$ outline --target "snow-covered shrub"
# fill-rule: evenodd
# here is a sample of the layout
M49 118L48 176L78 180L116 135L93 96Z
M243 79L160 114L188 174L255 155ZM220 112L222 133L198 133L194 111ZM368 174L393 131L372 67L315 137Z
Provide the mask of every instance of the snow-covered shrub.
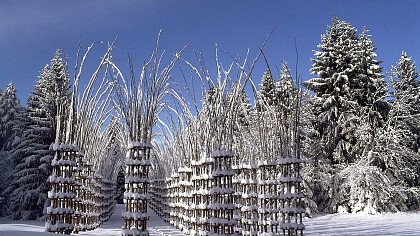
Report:
M340 185L336 194L333 198L333 205L337 208L336 210L356 213L357 212L365 212L371 214L390 211L394 212L400 210L406 210L404 209L399 209L399 205L405 201L406 196L403 191L400 191L394 187L392 182L381 169L376 166L370 165L365 161L361 160L356 163L350 164L339 172L336 178L337 183Z

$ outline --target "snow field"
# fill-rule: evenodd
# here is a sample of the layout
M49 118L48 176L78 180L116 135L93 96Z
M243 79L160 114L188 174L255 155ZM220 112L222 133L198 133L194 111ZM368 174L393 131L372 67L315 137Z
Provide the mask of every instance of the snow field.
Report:
M305 226L305 235L367 235L371 236L390 235L397 235L416 236L420 235L420 211L413 213L394 213L373 215L359 214L350 214L342 213L336 214L320 215L310 219L305 218L304 222ZM16 221L5 218L0 218L0 236L20 236L57 235L50 233L44 232L45 228L43 221ZM80 232L79 235L106 236L117 236L121 235L121 229L122 221L121 216L124 206L122 205L117 205L116 210L109 220L95 230L86 232ZM160 218L151 210L149 210L150 216L148 223L148 229L151 236L171 235L176 236L184 235L181 231L171 226Z
M372 236L393 235L416 236L420 235L420 212L412 213L405 213L402 212L398 213L392 213L372 215L362 214L350 214L346 213L330 214L315 217L311 219L305 218L304 222L305 226L305 235L346 235L350 236L357 235L367 235Z

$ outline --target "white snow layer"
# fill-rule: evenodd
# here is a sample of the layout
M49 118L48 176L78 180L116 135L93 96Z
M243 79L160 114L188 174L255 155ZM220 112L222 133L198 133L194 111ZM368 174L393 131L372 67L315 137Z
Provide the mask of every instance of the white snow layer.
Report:
M350 214L342 213L317 216L311 219L304 218L305 230L305 235L386 235L419 235L420 229L420 212L414 213L400 213L371 215L361 214ZM44 222L38 221L15 221L5 218L0 218L0 235L5 236L58 235L45 232ZM107 222L98 228L92 231L82 232L78 235L109 236L113 235L117 236L121 235L121 227L123 222L121 216L124 206L122 205L117 205L116 211ZM165 235L182 236L182 232L166 223L160 218L149 208L150 218L147 226L151 236Z
M53 235L58 236L56 234L45 232L45 223L41 221L17 221L11 220L7 218L0 218L0 236L24 236ZM88 236L86 235L97 236L121 236L121 228L123 224L123 221L121 216L124 209L124 205L118 204L114 213L109 220L105 222L98 228L94 230L90 231L83 232L79 232L78 236L79 235ZM160 236L164 235L181 236L185 236L182 232L165 222L154 213L153 210L149 209L148 212L150 215L150 219L148 222L148 230L151 236Z

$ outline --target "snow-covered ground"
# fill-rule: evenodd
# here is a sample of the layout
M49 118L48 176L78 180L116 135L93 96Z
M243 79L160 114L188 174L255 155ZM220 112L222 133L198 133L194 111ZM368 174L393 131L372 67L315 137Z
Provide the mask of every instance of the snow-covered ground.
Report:
M415 213L394 213L373 215L359 214L348 214L344 213L323 215L324 216L318 216L311 219L305 219L304 223L306 228L305 233L307 235L370 235L368 236L377 235L402 235L406 236L413 235L420 236L420 212Z
M15 221L5 218L0 218L0 236L17 236L58 235L54 234L45 232L44 222L38 221ZM121 236L121 231L122 221L121 214L125 205L117 205L116 210L109 220L102 225L98 228L92 231L80 232L79 235L88 236L86 235L99 236ZM166 223L151 210L149 210L151 214L148 224L150 235L153 236L168 235L179 236L183 235L179 230Z
M306 226L305 235L399 235L420 235L420 212L415 213L402 213L373 215L355 214L334 214L319 216L304 221ZM44 223L39 221L15 221L4 218L0 218L0 236L57 235L44 232ZM97 229L92 231L83 232L78 235L115 236L120 235L122 222L121 213L123 209L123 205L117 205L117 209L110 219ZM151 215L149 223L149 230L152 235L169 235L178 236L183 235L181 232L168 224L151 211Z

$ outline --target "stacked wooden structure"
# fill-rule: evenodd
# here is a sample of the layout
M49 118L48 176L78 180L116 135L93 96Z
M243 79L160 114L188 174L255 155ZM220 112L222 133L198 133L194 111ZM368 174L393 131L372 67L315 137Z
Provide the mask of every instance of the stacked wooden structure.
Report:
M115 207L115 184L111 181L104 179L101 175L97 174L93 170L93 165L84 160L84 154L77 146L61 144L53 144L51 149L55 152L52 164L52 173L48 180L51 189L48 193L50 204L47 208L47 214L46 231L51 232L64 234L77 233L81 231L92 230L98 227L111 216Z
M256 178L257 174L257 169L255 165L249 164L240 164L235 166L236 174L234 177L234 183L236 187L236 200L238 207L238 213L240 216L238 222L238 229L237 231L243 235L257 235L258 229L258 193L257 195L258 187L258 182Z
M149 206L155 211L158 216L162 218L166 221L168 221L169 210L168 201L168 188L166 179L156 179L151 181L149 190L151 199Z
M213 186L212 175L213 164L214 160L211 158L206 157L206 155L202 155L199 160L194 160L191 162L192 170L192 175L191 179L193 188L192 193L193 202L191 206L192 206L192 228L190 231L190 235L207 235L208 232L210 232L210 221L212 213L209 207L212 201L211 196L209 189Z
M74 221L73 217L75 210L75 200L76 196L75 191L77 184L74 178L74 170L76 166L76 160L79 150L77 146L60 144L56 143L52 145L52 151L54 151L54 158L51 163L52 169L52 173L48 180L51 189L48 193L48 197L51 205L47 207L47 212L46 231L51 232L65 234L70 234L74 229Z
M212 152L211 157L213 159L212 178L212 186L210 190L211 198L211 202L208 207L211 209L210 228L210 233L213 235L234 235L234 229L238 221L234 217L234 213L235 207L233 199L235 191L233 188L233 177L235 174L232 168L233 151L224 150L216 150Z
M279 226L279 209L278 205L279 199L278 190L279 188L277 178L277 173L276 168L277 164L276 161L259 161L258 166L257 175L258 183L258 233L267 235L268 234L274 234L278 232Z
M150 157L150 153L152 146L149 142L129 142L125 164L126 168L124 201L125 207L125 212L123 212L123 218L124 222L122 230L122 235L138 236L149 235L147 228L147 221L149 217L147 211L148 201L150 197L148 194L149 177Z
M171 210L170 209L169 223L174 226L178 228L179 222L180 209L178 203L179 191L178 184L179 174L174 172L171 176L169 184L169 206Z
M295 158L283 158L276 160L259 161L256 165L243 163L232 166L233 153L225 150L217 150L212 153L208 159L204 155L198 160L191 160L191 168L180 168L165 181L161 180L155 182L156 186L154 191L156 196L151 201L160 201L152 203L161 216L175 226L190 235L303 235L304 226L302 220L305 209L302 201L300 167L302 160ZM165 206L169 213L165 214Z
M303 201L304 195L301 191L301 185L303 180L300 174L300 171L302 160L296 157L291 157L277 160L278 175L278 179L281 184L281 187L279 193L279 212L281 216L281 221L279 226L284 235L303 235L304 225L302 221L303 216L306 210L305 209Z

